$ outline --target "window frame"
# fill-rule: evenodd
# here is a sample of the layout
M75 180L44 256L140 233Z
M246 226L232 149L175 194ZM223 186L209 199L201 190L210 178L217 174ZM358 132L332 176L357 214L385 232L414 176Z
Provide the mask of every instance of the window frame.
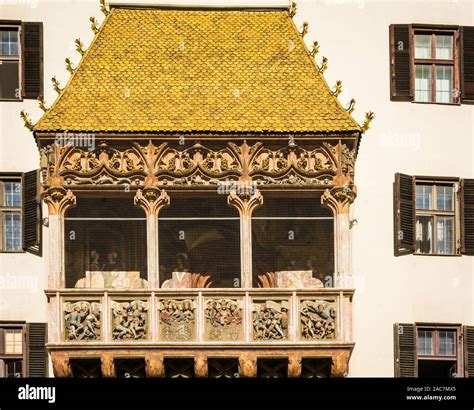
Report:
M5 377L6 379L6 362L11 361L16 361L20 360L22 363L22 373L21 377L27 377L27 369L28 345L26 341L26 323L22 321L14 322L6 322L0 321L0 330L3 334L0 340L3 344L0 350L0 366L4 366ZM6 348L6 339L5 334L10 330L20 331L22 336L22 354L8 354L5 352Z
M9 23L0 21L0 29L15 28L18 32L18 52L17 56L11 56L5 55L5 56L0 53L0 63L4 61L18 61L18 86L19 98L7 99L9 98L1 98L0 96L0 101L8 101L23 102L23 60L22 56L23 52L22 42L23 35L22 28L22 24L19 22L11 22Z
M461 238L460 201L459 194L460 182L459 178L443 178L414 176L415 194L415 227L418 216L428 216L433 217L433 243L432 252L428 253L424 253L416 251L416 240L417 232L415 228L415 247L414 255L425 256L461 256ZM438 244L437 237L438 235L436 227L437 217L453 217L453 253L438 253ZM437 210L437 186L453 186L453 207L452 211ZM432 209L418 209L416 206L416 187L419 185L432 185Z
M413 98L412 102L420 104L461 105L460 74L460 63L459 40L460 37L459 28L435 26L422 26L412 25L410 36L413 47L413 51L411 54L411 66L412 72L411 85ZM436 68L442 66L452 67L453 74L452 83L452 102L438 102L436 99ZM431 101L416 101L415 96L416 66L430 66L431 82ZM452 59L442 59L436 58L436 35L449 35L453 37L452 50ZM431 35L431 59L415 58L416 49L415 44L415 35Z
M3 206L3 204L0 204L0 222L2 225L2 234L3 236L2 241L3 245L0 249L0 254L5 253L11 254L20 253L25 253L26 251L23 245L24 241L23 218L23 189L24 183L23 178L23 174L19 173L0 173L0 181L4 182L10 180L19 181L20 185L21 195L21 204L17 207L11 207ZM5 244L4 246L5 239L3 230L4 226L4 220L3 216L5 212L9 213L20 214L21 241L21 245L20 249L10 250L5 249Z

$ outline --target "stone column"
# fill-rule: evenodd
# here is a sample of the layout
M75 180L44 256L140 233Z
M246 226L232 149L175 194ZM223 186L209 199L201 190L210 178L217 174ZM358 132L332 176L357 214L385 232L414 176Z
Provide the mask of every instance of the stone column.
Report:
M250 191L242 193L234 191L231 192L228 197L228 204L234 206L238 209L240 216L240 236L241 258L241 288L252 288L252 220L251 220L254 209L263 204L263 198L259 190L255 190L252 192Z
M170 204L170 199L166 191L155 188L145 188L142 190L138 190L134 199L134 204L145 210L147 221L147 259L148 281L149 287L154 288L159 288L160 285L159 280L159 252L158 229L158 217L160 210Z
M346 187L329 189L325 191L321 198L322 205L332 210L334 217L335 253L335 268L334 287L340 287L341 283L345 276L352 274L351 251L350 222L349 213L350 206L353 202L356 196L356 190L354 185L350 188Z
M76 205L76 198L72 191L68 190L61 186L54 186L42 193L42 198L48 206L49 218L49 258L48 281L48 288L55 289L65 288L65 265L64 261L65 247L64 217L67 210Z

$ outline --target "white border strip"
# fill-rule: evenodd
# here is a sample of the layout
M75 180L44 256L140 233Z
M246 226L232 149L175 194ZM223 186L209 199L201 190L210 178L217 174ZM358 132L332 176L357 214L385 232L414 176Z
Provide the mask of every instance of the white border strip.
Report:
M109 5L112 7L141 7L174 8L203 8L226 9L286 9L290 7L290 0L181 0L109 0Z

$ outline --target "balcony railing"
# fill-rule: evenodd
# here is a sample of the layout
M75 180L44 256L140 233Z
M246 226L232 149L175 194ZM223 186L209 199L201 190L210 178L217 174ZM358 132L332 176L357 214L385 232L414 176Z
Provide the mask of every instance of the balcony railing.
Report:
M351 342L352 302L353 290L328 288L313 290L261 289L229 289L131 290L68 289L57 291L47 291L50 321L49 344L54 345L65 345L81 347L104 346L194 345L225 346L270 344L281 345L324 345L343 342Z

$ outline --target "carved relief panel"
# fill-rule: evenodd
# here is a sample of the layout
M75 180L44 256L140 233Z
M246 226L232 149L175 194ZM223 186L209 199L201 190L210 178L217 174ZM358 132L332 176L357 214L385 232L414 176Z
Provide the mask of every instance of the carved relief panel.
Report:
M79 301L68 301L64 302L63 307L64 333L64 341L71 341L86 342L89 341L100 341L102 332L101 320L102 306L99 301L87 301L81 300Z
M149 321L148 317L149 305L147 301L139 300L112 301L112 339L116 341L143 340L148 339L148 333Z
M288 340L289 314L289 300L253 300L253 315L252 319L253 327L253 339L259 341Z
M159 302L159 337L161 341L191 341L195 339L196 335L196 315L195 311L196 303L194 299L164 299Z
M299 313L300 331L300 335L303 340L331 340L335 339L336 325L336 302L333 300L311 299L305 299L300 301Z
M242 300L240 299L223 298L219 299L214 298L205 300L205 339L208 341L235 341L242 340L243 335L242 316Z

